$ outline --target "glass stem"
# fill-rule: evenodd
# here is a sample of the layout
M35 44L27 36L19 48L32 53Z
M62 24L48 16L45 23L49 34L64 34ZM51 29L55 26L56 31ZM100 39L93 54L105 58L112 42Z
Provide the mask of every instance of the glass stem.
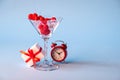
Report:
M47 56L48 54L48 39L50 38L44 38L44 64L47 64L48 62Z

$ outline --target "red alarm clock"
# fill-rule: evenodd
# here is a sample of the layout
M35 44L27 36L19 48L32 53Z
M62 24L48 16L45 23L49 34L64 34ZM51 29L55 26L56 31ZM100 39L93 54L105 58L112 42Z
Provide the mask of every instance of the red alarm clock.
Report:
M56 41L53 43L52 42L51 48L52 48L51 52L51 56L53 60L54 61L58 62L62 62L65 61L65 60L67 56L67 45L63 42L65 41L58 40ZM58 45L57 42L63 43L59 45Z

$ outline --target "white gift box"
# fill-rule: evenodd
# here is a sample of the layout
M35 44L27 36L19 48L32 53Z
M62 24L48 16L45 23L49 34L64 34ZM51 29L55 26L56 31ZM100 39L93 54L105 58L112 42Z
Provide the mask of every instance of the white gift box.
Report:
M27 49L29 50L23 51L21 49L20 53L21 51L21 56L25 62L26 62L28 66L35 66L37 62L38 62L44 57L42 48L40 47L38 43L34 44L31 48Z

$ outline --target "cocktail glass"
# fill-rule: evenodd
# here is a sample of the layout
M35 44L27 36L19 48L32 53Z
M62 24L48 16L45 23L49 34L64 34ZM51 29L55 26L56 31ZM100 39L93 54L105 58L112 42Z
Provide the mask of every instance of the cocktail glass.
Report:
M54 64L50 61L49 61L47 56L48 54L48 41L50 37L51 37L53 33L56 29L60 23L62 19L61 17L56 18L54 17L56 19L47 19L43 21L39 20L29 20L35 29L41 37L43 39L44 43L44 59L42 63L38 65L37 64L35 68L39 70L48 71L55 70L59 68L59 65L58 64Z

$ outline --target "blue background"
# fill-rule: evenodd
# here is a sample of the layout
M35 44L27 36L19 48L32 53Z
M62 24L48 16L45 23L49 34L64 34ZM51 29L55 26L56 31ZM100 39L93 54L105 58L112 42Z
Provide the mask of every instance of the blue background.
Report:
M58 16L62 16L63 18L62 22L61 23L56 30L49 42L51 43L52 42L56 40L62 40L66 42L67 42L68 48L68 54L67 61L87 61L96 62L109 63L120 64L120 1L118 0L0 0L0 56L0 61L3 65L3 68L5 64L10 65L8 64L25 65L22 60L20 56L19 50L23 49L24 50L25 50L34 44L34 43L39 42L42 47L43 45L43 41L35 30L29 22L27 18L27 17L29 13L33 13L35 12L39 14L45 14Z

